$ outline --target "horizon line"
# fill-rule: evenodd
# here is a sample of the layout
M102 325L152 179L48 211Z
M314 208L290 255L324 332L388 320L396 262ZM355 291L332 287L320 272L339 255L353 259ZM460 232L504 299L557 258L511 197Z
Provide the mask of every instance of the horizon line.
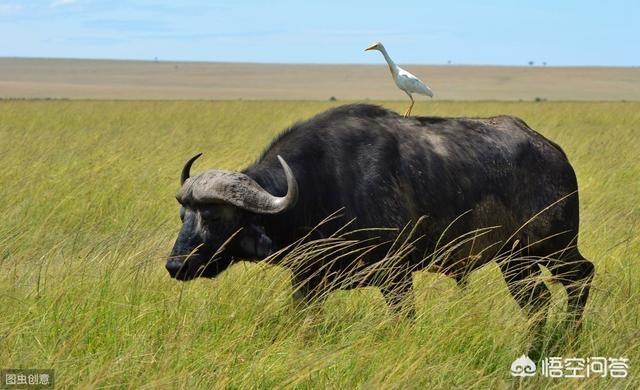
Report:
M383 63L368 63L314 62L272 62L250 61L240 61L226 60L222 61L208 60L189 60L161 59L157 57L152 59L128 58L80 57L51 57L29 56L8 56L0 55L0 60L8 59L11 60L64 60L89 61L139 62L164 63L232 64L263 65L292 65L315 66L377 66L386 65ZM534 62L534 65L508 64L457 63L402 63L406 66L421 66L470 67L503 67L532 68L635 68L640 68L640 65L551 65Z

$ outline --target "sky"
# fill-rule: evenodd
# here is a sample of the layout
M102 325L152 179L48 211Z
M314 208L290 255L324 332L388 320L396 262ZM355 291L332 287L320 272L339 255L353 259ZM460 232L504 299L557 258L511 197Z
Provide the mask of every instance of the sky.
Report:
M525 65L530 61L551 66L640 66L640 0L573 0L415 1L411 0L385 1L252 1L47 0L0 0L0 57L41 57L127 59L242 62L296 63L380 63L382 58L378 53L362 51L374 41L382 41L395 61L402 64L472 64Z

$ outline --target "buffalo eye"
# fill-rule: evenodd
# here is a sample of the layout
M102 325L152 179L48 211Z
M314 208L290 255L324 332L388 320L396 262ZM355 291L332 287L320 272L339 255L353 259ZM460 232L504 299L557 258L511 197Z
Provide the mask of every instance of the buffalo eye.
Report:
M198 209L198 211L201 217L201 218L209 222L215 222L218 218L216 211L209 207L205 207Z
M181 221L184 222L185 215L186 211L184 207L180 207L180 209L179 213Z

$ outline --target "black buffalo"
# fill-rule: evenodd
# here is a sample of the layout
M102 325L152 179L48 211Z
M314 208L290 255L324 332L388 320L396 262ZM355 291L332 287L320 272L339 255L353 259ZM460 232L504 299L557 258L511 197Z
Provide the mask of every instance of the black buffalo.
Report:
M537 278L543 265L566 287L570 312L575 323L580 323L595 267L578 252L579 207L576 176L565 154L559 146L530 128L519 118L508 116L477 118L404 117L380 107L369 105L348 105L329 110L290 128L276 138L257 161L242 172L209 170L190 178L190 167L199 154L187 162L182 173L182 187L177 196L183 225L166 266L171 276L180 280L216 276L237 259L261 259L294 243L329 215L339 210L341 218L317 227L313 234L329 238L341 224L351 220L350 228L359 229L358 240L378 239L378 246L351 256L341 255L326 267L331 260L293 269L293 284L302 299L327 286L352 287L378 284L389 304L394 307L405 301L412 288L411 272L428 266L450 275L463 284L468 273L492 260L497 261L512 294L520 306L531 312L545 311L550 297L549 289ZM409 224L414 224L409 248L391 268L387 278L360 278L353 285L326 282L381 261L389 251L398 233ZM368 228L393 228L385 230L361 230Z

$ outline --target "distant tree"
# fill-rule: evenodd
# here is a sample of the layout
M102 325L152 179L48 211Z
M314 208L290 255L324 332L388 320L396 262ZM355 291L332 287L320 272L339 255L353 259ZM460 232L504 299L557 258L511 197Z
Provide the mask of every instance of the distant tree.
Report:
M528 62L529 66L533 66L534 65L534 61L530 61Z
M452 64L452 61L450 60L448 60L447 64L450 65Z
M545 68L547 64L546 62L545 62L542 63Z
M329 101L337 101L336 97L335 96L331 96L329 99Z

